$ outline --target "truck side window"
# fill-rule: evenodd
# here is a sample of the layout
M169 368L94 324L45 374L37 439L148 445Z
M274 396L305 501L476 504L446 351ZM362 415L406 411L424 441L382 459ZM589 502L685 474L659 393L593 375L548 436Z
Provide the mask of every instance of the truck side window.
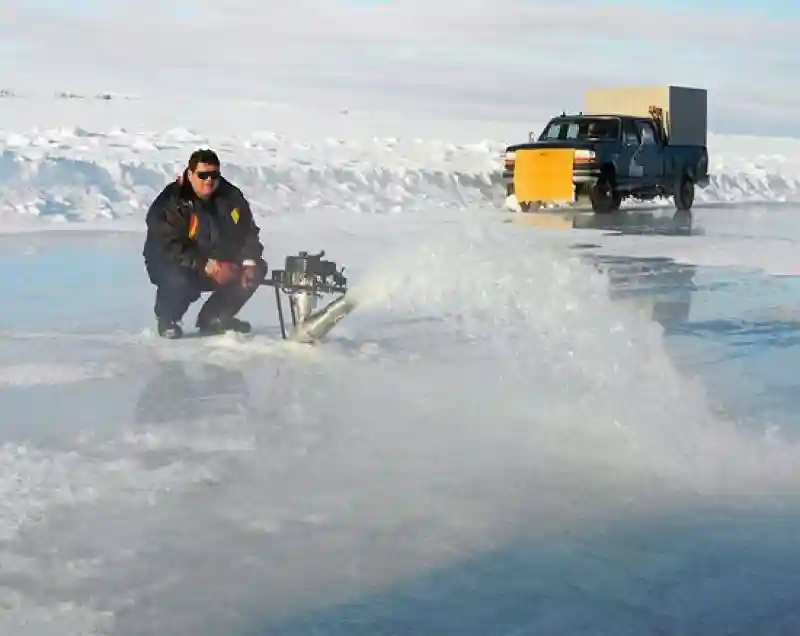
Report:
M635 123L629 119L625 119L623 126L623 140L626 145L632 145L636 146L639 145L639 137Z
M648 122L639 122L638 124L643 146L644 145L651 145L656 144L656 139L655 130L652 124Z

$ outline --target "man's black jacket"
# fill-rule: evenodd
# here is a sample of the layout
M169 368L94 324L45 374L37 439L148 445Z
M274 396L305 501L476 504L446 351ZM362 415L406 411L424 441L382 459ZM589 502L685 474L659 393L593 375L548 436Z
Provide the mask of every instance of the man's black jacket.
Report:
M260 262L264 248L259 238L260 231L254 220L250 206L241 190L223 178L211 198L206 201L197 197L185 173L183 178L168 185L155 199L149 209L146 217L147 231L143 254L149 268L172 264L189 267L202 273L208 259L230 260L240 263L248 258Z

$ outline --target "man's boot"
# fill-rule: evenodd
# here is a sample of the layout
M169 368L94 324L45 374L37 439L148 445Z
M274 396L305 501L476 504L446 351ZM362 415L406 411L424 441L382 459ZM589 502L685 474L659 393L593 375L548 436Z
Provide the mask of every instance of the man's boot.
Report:
M226 318L214 317L202 321L198 321L198 325L199 330L202 335L216 335L221 334L227 331L233 331L239 333L248 333L252 330L249 322L233 317Z
M182 328L178 322L170 319L158 319L158 334L162 337L170 339L178 339L183 336L183 332Z

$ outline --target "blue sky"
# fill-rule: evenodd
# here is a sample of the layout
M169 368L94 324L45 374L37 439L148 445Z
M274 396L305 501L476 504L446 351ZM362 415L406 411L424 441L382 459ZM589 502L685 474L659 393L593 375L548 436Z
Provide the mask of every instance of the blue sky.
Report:
M78 16L82 17L101 18L112 15L121 3L114 0L26 0L29 7L51 11L62 15L74 17ZM164 0L162 6L168 8L170 13L177 16L190 15L193 3L189 0Z
M668 3L669 9L705 9L717 11L732 11L770 16L774 18L800 18L800 3L796 0L672 0ZM87 16L99 16L111 12L115 4L115 0L27 0L28 6ZM185 0L171 0L162 6L175 7L174 13L187 14L195 3ZM343 3L357 5L371 5L390 4L395 0L339 0ZM664 7L665 3L661 0L640 0L637 4L641 6ZM608 4L626 4L626 0L608 0ZM336 0L319 0L323 2L336 2Z
M699 8L717 11L732 11L764 15L775 18L800 18L800 3L796 0L700 0L696 1L688 0L670 0L669 5L670 9L686 8L685 9ZM664 6L664 3L657 0L640 0L639 6Z
M800 0L670 0L558 0L358 0L299 0L261 3L247 0L1 0L0 11L0 73L19 82L45 81L49 70L59 83L92 84L95 89L143 93L150 89L200 91L212 85L221 93L257 99L300 94L293 90L351 92L356 103L379 103L486 117L524 116L579 105L584 89L591 84L633 83L680 84L709 88L711 127L717 131L800 135L800 91L795 72L800 66ZM198 32L208 42L208 28L216 17L224 18L224 25L214 28L213 45L201 53L187 46Z
M113 3L107 0L28 0L28 3L31 8L38 8L52 10L65 13L72 13L87 16L96 16L103 15Z
M800 18L800 0L670 0L668 4L670 9L694 9L698 8L719 11L733 11L765 15L775 18ZM115 0L27 0L30 6L66 12L75 12L85 16L102 15L112 10ZM192 10L193 3L188 0L171 0L163 5L174 7L174 13L185 14ZM395 0L339 0L343 3L357 5L370 5L389 4ZM643 6L664 7L663 0L641 0L636 4ZM626 0L609 0L608 4L626 4ZM320 0L320 2L329 1L333 2L337 0Z

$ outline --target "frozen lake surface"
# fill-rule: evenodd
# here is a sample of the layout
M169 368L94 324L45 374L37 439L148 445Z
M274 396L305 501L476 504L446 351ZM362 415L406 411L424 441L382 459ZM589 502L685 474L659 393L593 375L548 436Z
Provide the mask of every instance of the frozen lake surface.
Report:
M635 225L549 237L525 227L488 220L463 225L445 215L437 220L354 219L346 232L333 224L307 236L312 248L353 257L351 280L367 285L372 303L350 316L320 348L281 343L271 290L263 289L243 313L257 325L254 336L163 342L152 335L152 295L139 259L141 236L130 233L29 233L0 241L2 278L0 410L3 414L0 525L1 554L8 633L76 633L86 625L113 625L114 634L291 634L742 633L788 633L800 626L792 595L800 572L795 496L798 480L797 415L798 280L743 268L676 263L664 246L718 240L694 229L666 230L646 215ZM274 254L294 252L304 232L280 223L268 235ZM732 221L753 214L744 207L726 211Z

